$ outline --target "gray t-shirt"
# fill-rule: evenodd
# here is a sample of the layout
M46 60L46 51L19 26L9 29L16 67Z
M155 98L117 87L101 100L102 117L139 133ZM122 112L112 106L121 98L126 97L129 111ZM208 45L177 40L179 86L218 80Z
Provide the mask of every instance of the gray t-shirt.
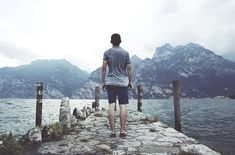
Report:
M128 85L127 66L127 64L131 64L129 54L127 51L120 47L113 47L108 50L104 52L103 60L107 61L108 67L108 72L106 80L106 84L109 85L119 86L123 87L127 87Z

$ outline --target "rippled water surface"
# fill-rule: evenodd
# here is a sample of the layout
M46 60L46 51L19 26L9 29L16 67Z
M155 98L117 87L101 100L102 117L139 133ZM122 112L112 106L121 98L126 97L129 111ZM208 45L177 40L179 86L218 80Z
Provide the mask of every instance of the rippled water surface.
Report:
M181 117L182 123L183 133L198 140L202 143L224 154L233 155L235 152L235 100L225 99L181 99ZM0 134L5 132L10 131L17 135L21 135L25 133L28 129L32 128L35 124L35 117L36 101L31 99L0 99ZM143 100L143 104L142 109L144 113L149 113L156 116L164 123L174 128L174 121L173 104L172 100L164 100ZM49 124L58 121L59 110L60 104L60 100L43 100L43 124ZM91 106L92 100L70 100L71 112L74 107L79 107L81 108L86 105ZM128 106L129 109L136 110L136 100L130 100L130 104ZM107 100L100 100L100 106L107 108Z

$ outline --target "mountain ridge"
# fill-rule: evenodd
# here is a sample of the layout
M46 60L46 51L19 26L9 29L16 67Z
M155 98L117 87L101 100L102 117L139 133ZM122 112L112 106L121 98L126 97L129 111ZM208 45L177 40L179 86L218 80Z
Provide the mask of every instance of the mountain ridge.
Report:
M193 43L189 43L185 45L181 45L174 47L168 43L167 43L162 46L156 48L152 58L148 58L142 59L135 55L131 57L133 81L133 86L134 88L138 85L143 85L144 94L143 92L144 98L169 98L172 94L171 81L176 80L180 80L181 86L181 97L209 97L234 95L235 84L233 84L233 79L235 79L235 62L226 59L221 56L217 55L212 51L207 49L200 45ZM6 67L0 68L0 98L35 98L35 88L34 84L39 81L43 82L45 87L44 96L46 98L60 98L66 96L73 98L94 98L95 87L101 85L101 68L99 67L90 74L69 62L65 59L56 60L56 59L47 60L43 59L38 59L29 64L16 67ZM134 89L130 93L130 98L136 98L136 90ZM101 92L101 98L107 98L107 93L105 92Z
M144 59L141 59L134 55L131 59L132 64L133 84L134 89L138 83L139 84L142 85L144 90L144 98L168 98L172 96L172 89L171 82L174 80L180 80L181 86L181 96L190 98L195 97L206 97L225 96L229 96L235 93L234 90L235 86L232 81L235 77L235 62L225 59L221 56L217 55L212 51L207 49L200 45L194 43L190 43L174 47L167 43L160 47L157 47L152 59L148 58ZM91 86L99 86L98 81L101 81L101 69L98 69L92 73L92 78L90 78L84 88L81 88L83 93L91 97L94 93L94 88ZM136 98L136 90L130 91L130 96ZM105 92L100 95L105 99ZM81 97L81 94L76 94L72 95ZM158 54L160 49L160 55Z
M51 60L37 60L27 65L23 65L16 67L9 67L0 69L0 98L35 98L35 91L34 85L39 81L44 83L44 96L47 98L60 98L66 96L71 96L73 92L77 87L81 87L86 81L89 75L87 73L76 66L71 64L70 62L64 59L58 60L53 59Z

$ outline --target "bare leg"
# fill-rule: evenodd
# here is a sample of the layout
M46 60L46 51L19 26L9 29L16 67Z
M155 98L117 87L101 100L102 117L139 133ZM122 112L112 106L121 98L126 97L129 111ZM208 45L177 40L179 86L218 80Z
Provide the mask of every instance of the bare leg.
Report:
M120 124L121 126L120 133L125 133L125 129L127 117L126 106L125 104L120 104Z
M115 103L110 103L112 104L109 104L108 116L109 122L111 128L111 132L114 133L116 133L115 128L115 113L114 109L115 107Z

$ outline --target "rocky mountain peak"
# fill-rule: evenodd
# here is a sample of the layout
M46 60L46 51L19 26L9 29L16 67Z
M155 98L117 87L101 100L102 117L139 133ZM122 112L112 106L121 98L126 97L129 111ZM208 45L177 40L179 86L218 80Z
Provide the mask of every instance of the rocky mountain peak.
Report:
M135 55L131 57L131 62L133 63L137 63L138 64L143 60L140 58L136 55Z
M190 43L187 44L183 47L188 48L204 48L204 47L198 44L190 42Z
M163 46L159 47L156 48L153 58L162 57L166 57L170 55L174 54L174 47L173 47L168 43L164 44Z
M69 66L75 66L68 61L69 60L63 59L48 59L50 60L46 59L39 59L37 60L36 60L30 63L32 64L29 65L33 66L48 67L56 67L63 66L67 66L71 67Z

